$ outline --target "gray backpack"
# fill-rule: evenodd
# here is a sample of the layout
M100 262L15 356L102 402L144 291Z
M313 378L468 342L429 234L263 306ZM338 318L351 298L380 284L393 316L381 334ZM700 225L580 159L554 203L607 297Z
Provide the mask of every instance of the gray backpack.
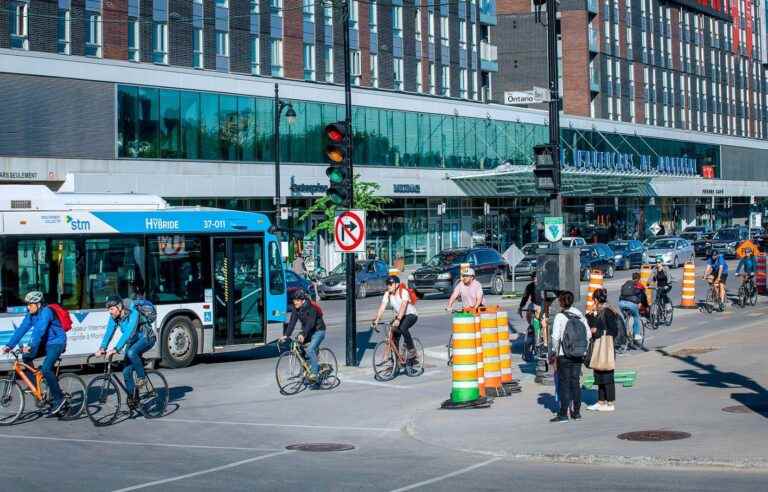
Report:
M588 341L586 333L586 327L580 317L566 312L562 312L568 319L561 342L561 346L565 356L572 358L582 358L586 355L588 348Z

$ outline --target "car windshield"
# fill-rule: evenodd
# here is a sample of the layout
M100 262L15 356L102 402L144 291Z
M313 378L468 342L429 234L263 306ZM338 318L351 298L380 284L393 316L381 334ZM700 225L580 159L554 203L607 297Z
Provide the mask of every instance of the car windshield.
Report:
M673 240L659 240L655 242L651 245L650 249L674 249L675 247L675 241Z
M534 255L546 250L550 248L548 243L532 243L524 246L522 250L523 254L527 256Z
M346 263L346 262L342 261L342 263L341 263L331 270L330 275L341 274L345 273L346 269L345 267ZM363 263L359 262L357 263L356 264L356 272L360 272L362 271Z
M730 241L736 241L739 239L738 235L738 231L734 229L724 229L717 232L714 237L715 240Z
M681 238L682 237L689 240L696 240L698 236L698 234L689 232L690 233L685 233L681 234Z
M582 248L580 253L582 257L583 256L588 256L592 255L592 248Z
M448 252L442 252L432 257L424 266L435 267L449 266L454 264L461 263L466 257L466 252L454 252L450 251Z
M614 250L622 250L627 248L628 246L628 242L624 241L614 241L609 243L609 246Z

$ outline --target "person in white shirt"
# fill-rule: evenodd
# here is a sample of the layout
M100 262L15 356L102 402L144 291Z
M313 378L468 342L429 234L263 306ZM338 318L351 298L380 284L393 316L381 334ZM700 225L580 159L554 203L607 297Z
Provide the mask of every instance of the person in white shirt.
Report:
M582 323L584 331L584 337L587 342L591 337L591 333L586 316L573 306L574 296L571 292L565 291L559 294L558 299L562 311L554 317L552 328L552 346L555 352L552 356L556 357L558 392L560 407L558 414L550 422L568 422L568 410L571 409L570 418L576 420L581 419L580 409L581 403L580 375L584 357L572 357L566 356L562 346L562 342L569 319L576 319Z
M408 360L416 359L417 355L413 340L409 331L415 324L418 319L418 314L415 307L411 301L411 295L409 290L401 284L400 279L395 276L389 276L386 281L387 289L383 296L382 301L376 316L372 323L375 326L379 321L387 308L391 308L396 314L393 323L393 332L395 345L399 347L399 339L402 334L408 351Z

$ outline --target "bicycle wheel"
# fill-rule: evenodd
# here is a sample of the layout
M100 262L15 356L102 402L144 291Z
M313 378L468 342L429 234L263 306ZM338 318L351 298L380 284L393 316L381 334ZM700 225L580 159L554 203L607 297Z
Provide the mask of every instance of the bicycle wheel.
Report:
M452 347L453 339L453 334L451 334L447 346L447 364L448 366L452 366L453 362L453 345Z
M25 404L24 395L22 389L16 381L9 379L0 379L0 426L12 425L20 418L23 413Z
M406 360L405 369L406 374L411 377L419 376L424 373L424 352L423 345L418 338L412 337L414 348L417 354L415 359L408 359L408 353L404 341L402 342L403 352L405 356L404 359Z
M650 318L650 327L654 330L658 329L659 325L662 323L663 319L662 309L660 304L658 301L651 307Z
M323 389L332 389L338 386L340 383L338 376L338 364L337 359L333 351L327 348L321 348L318 353L318 361L320 377L320 387Z
M59 385L66 401L65 405L58 414L59 419L64 420L73 420L78 418L82 415L86 402L86 386L82 379L75 374L67 373L63 373L58 376Z
M284 352L279 358L276 367L276 381L281 394L288 395L292 395L298 393L303 387L305 383L304 371L301 362L293 352Z
M111 425L118 417L120 410L122 397L118 386L110 376L103 375L96 377L90 381L86 389L86 411L89 417L95 426L104 426Z
M636 348L641 349L645 349L646 334L647 328L649 329L651 324L650 320L641 316L639 339L634 337L634 341Z
M392 349L387 341L381 341L375 347L373 355L373 366L375 378L380 381L387 381L391 380L397 375L399 367L399 362L397 358L397 355Z
M708 293L704 303L704 308L707 313L707 314L711 314L713 312L715 304L715 298L711 289Z
M753 285L750 285L750 289L749 302L752 306L756 306L758 299L758 292L756 288L753 283Z
M743 285L739 287L737 302L742 309L746 306L747 301L747 297L746 286Z
M146 370L146 382L143 388L138 390L139 396L139 401L138 410L147 419L163 417L168 403L169 395L168 385L166 379L160 372L153 370Z
M666 326L670 327L672 324L673 319L674 315L674 308L673 303L669 302L665 304L664 309L664 319Z

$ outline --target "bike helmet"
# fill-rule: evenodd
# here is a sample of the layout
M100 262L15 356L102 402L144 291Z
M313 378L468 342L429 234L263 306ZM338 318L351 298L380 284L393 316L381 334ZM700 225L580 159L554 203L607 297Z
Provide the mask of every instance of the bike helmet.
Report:
M302 289L298 289L293 293L292 298L292 300L304 300L308 299L308 296L306 292Z
M461 275L463 277L468 277L466 276L475 277L475 273L474 269L470 268L468 268L462 272Z
M656 257L656 263L659 264L663 264L664 261L662 255L661 257L660 255Z
M598 303L602 304L607 302L607 291L604 289L598 289L594 291L592 296L594 300Z
M398 284L398 286L401 282L399 278L399 277L392 275L393 276L389 276L386 281L386 285L389 286L394 284Z
M39 291L31 291L25 295L25 304L38 304L42 303L43 299L43 293Z
M114 307L123 307L123 303L122 299L118 296L108 296L105 305L107 309Z

